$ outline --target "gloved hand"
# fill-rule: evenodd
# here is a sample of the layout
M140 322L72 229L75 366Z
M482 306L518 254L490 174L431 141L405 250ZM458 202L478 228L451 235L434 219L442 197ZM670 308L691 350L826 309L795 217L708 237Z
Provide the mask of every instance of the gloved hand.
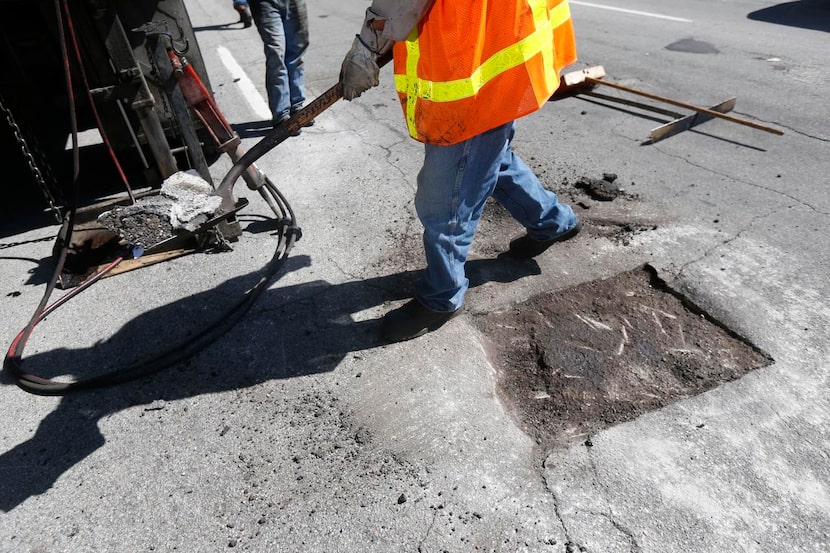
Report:
M379 68L376 62L376 55L372 52L356 37L350 50L345 57L341 66L340 81L343 86L343 98L350 101L358 97L367 90L379 84Z

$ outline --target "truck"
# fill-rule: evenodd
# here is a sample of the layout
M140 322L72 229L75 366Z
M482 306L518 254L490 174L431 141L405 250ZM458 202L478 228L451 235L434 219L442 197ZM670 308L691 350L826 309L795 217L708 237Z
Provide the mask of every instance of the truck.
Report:
M233 326L278 273L301 234L290 205L271 180L253 162L296 131L339 97L337 87L272 131L248 152L215 103L196 36L183 0L0 0L0 146L2 150L3 200L0 204L0 238L48 226L50 213L60 225L53 245L54 272L38 308L9 347L3 366L23 390L42 395L61 395L84 389L109 386L161 370L200 350ZM262 277L216 322L161 353L106 374L81 376L72 382L56 381L28 373L21 364L25 346L36 325L52 311L102 278L199 251L229 249L242 232L235 214L249 203L233 194L233 185L239 177L263 198L274 215L274 255L262 269ZM235 163L217 185L211 177L210 165L220 154L228 154ZM67 290L58 300L48 303L55 288ZM191 214L185 222L171 215L183 211ZM180 199L175 193L175 185L185 192Z
M174 248L181 253L209 245L226 248L242 234L234 214L247 203L234 201L231 182L241 175L250 188L265 196L279 220L285 218L281 197L271 182L250 160L245 163L222 189L221 209L209 224L199 226L199 232L174 230L151 211L134 210L125 216L112 210L158 193L167 179L191 172L216 193L209 166L222 152L236 162L245 154L239 137L218 110L193 26L183 0L0 0L2 35L0 58L3 70L0 85L0 142L4 155L4 221L17 220L14 229L42 223L43 215L50 212L64 225L54 247L69 250L58 288L73 287L110 261L125 244L133 247L127 258L144 256L122 262L119 272L172 258L169 253L155 257L144 255L154 236L161 236L150 249L155 255ZM192 239L188 248L181 247L186 239Z
M22 215L21 206L35 207L34 213L50 212L60 220L74 201L81 212L103 202L150 191L176 172L193 170L210 183L209 162L219 154L216 143L186 101L178 84L169 52L185 58L210 95L210 82L184 0L0 0L0 33L0 146L3 152L5 209L11 214ZM78 159L73 158L72 140L79 141ZM27 222L17 221L17 229Z

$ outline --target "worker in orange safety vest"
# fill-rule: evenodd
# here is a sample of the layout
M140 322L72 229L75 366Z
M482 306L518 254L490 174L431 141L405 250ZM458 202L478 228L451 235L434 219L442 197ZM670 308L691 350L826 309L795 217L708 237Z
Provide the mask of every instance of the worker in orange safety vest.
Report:
M424 163L418 175L415 208L424 229L423 239L427 266L416 285L415 298L383 316L383 336L390 341L408 340L437 329L461 311L468 286L464 265L486 201L491 196L527 229L525 234L511 241L506 255L523 260L541 254L553 244L576 236L581 226L572 208L559 202L556 194L546 189L511 147L516 119L540 109L558 87L560 70L576 60L574 33L567 0L374 0L340 70L344 98L351 101L379 83L378 58L393 49L395 85L410 135L425 144Z

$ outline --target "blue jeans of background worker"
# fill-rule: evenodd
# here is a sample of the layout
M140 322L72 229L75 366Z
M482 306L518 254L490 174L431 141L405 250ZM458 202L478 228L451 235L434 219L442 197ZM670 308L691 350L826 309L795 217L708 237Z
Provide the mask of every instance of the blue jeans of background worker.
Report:
M255 24L264 45L265 63L265 82L269 106L272 114L272 121L275 125L286 119L302 108L305 101L305 74L303 57L309 42L306 0L235 0L234 5L247 3L250 7Z
M454 311L462 307L469 282L465 275L464 265L486 201L491 196L528 230L528 234L535 240L547 240L568 231L576 225L578 218L569 206L558 202L556 194L544 188L531 170L512 150L515 123L511 122L452 146L425 145L425 160L417 179L415 207L424 229L423 238L427 267L416 286L416 297L425 306L436 311Z

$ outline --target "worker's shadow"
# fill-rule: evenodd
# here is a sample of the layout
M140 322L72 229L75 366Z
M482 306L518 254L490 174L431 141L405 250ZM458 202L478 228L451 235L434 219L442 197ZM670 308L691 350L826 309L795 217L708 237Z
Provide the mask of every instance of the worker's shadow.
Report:
M385 345L379 335L382 304L409 297L418 272L412 271L338 284L316 281L270 289L261 295L246 316L217 341L187 361L147 377L107 389L63 397L57 408L43 419L33 437L0 455L0 510L8 512L28 498L46 492L62 474L106 443L98 427L98 420L122 409L253 386L270 380L291 378L333 371L349 353ZM219 321L228 307L234 305L259 276L253 273L226 281L214 289L193 295L143 314L120 328L111 339L90 348L74 350L58 349L23 358L23 369L48 379L67 372L60 367L107 367L111 370L129 365L153 352L162 351L203 329L210 316ZM466 266L472 287L488 282L509 282L541 271L535 261L518 262L498 259L470 260ZM308 256L290 257L280 275L311 265ZM364 320L359 313L374 309L378 316ZM72 375L79 379L91 375L77 371ZM11 385L11 378L4 372L3 383Z

